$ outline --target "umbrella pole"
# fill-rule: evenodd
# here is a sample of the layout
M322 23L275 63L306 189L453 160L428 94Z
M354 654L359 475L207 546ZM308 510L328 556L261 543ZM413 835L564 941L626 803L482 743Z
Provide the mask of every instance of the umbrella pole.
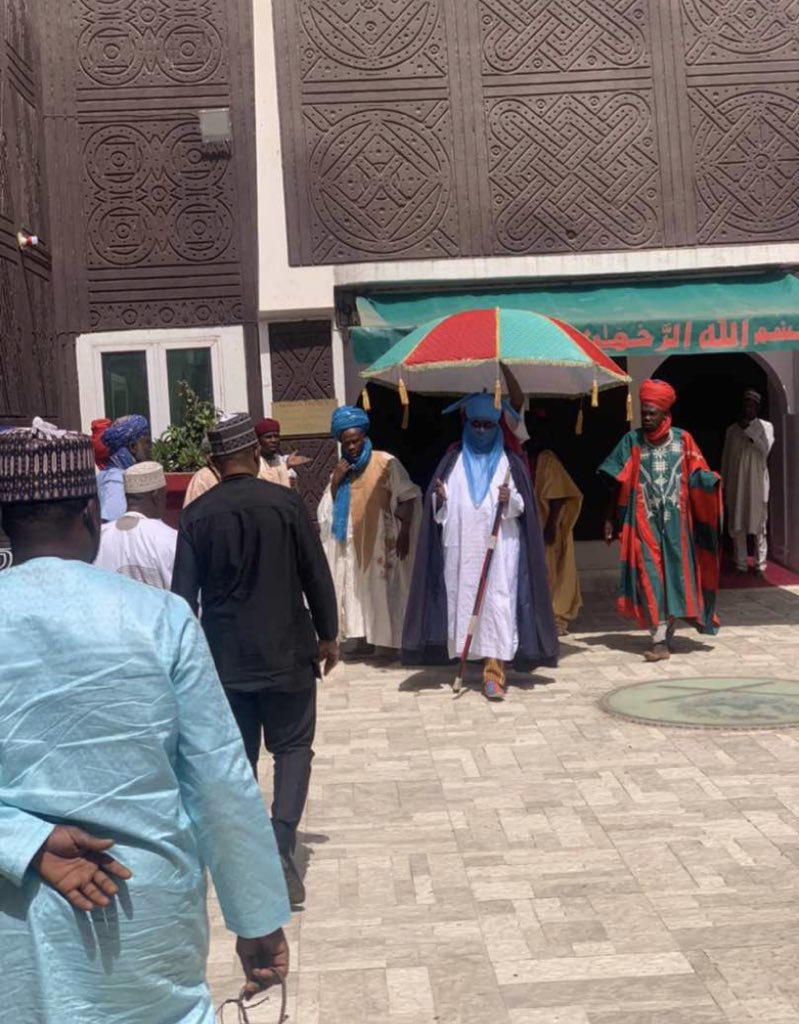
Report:
M467 631L461 656L458 674L453 684L453 689L455 698L459 697L463 690L463 683L468 658L473 638L476 631L487 588L488 578L497 542L505 505L501 502L497 508L494 522L487 550L484 559L473 611ZM511 478L511 471L509 466L503 485L508 486Z

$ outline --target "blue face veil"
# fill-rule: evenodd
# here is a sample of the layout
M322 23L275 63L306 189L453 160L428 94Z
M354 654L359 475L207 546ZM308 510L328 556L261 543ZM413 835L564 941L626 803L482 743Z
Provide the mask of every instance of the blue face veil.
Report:
M464 420L462 456L472 503L475 508L479 507L486 498L504 449L504 442L500 420L504 410L517 419L515 411L504 401L502 409L496 409L493 396L487 393L477 393L464 398L445 409L445 414L459 409L463 410ZM474 427L475 421L494 424L488 429Z

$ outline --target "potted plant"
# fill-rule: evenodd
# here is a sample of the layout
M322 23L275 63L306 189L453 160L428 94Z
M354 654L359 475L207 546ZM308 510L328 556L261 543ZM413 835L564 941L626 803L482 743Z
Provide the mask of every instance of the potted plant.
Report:
M162 464L166 473L167 485L167 511L166 518L170 525L176 526L188 486L193 474L206 465L206 453L202 448L208 431L218 419L219 414L212 401L200 398L184 380L178 383L178 392L183 405L183 415L181 424L171 424L153 444L153 458Z

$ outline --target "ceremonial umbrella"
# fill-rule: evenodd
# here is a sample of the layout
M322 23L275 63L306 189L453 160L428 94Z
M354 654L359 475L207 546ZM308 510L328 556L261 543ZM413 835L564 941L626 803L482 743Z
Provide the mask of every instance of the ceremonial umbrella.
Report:
M525 394L556 397L592 395L592 404L597 405L599 390L631 384L631 379L597 346L572 326L555 318L524 310L491 308L461 312L421 325L394 345L360 375L366 380L398 388L403 405L408 406L407 391L435 394L461 394L494 388L497 396L501 393L499 362L509 366Z

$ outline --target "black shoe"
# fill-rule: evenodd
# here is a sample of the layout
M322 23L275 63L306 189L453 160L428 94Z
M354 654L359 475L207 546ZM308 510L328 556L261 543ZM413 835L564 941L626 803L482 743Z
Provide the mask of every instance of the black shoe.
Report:
M300 906L304 904L306 899L306 892L305 887L294 860L291 855L281 855L281 862L290 902L292 907Z

